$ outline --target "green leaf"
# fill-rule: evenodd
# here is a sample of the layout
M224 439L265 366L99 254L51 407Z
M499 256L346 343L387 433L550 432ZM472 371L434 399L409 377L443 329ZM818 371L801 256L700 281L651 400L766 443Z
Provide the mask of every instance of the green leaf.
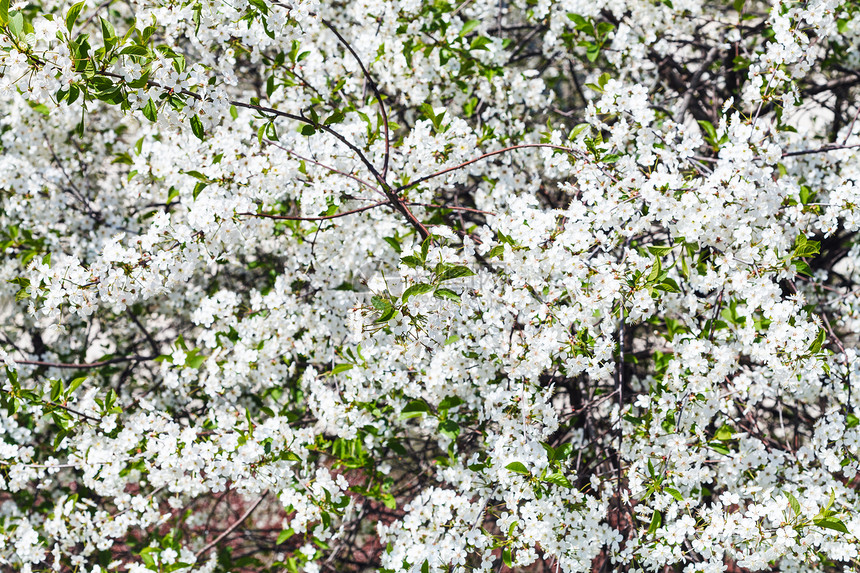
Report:
M401 262L411 268L415 268L422 265L422 261L420 258L410 255L408 255L401 258Z
M731 440L735 431L731 426L727 425L723 425L716 431L714 435L714 439L721 441L727 441Z
M567 488L571 488L572 485L568 478L559 472L555 472L546 476L543 480L545 482L551 483Z
M378 310L385 311L392 307L391 302L387 299L377 295L371 298L371 303L374 308Z
M460 432L460 428L458 424L452 420L445 420L439 424L438 428L439 428L440 433L452 440L456 440Z
M573 446L570 442L563 444L556 448L556 459L561 460L567 459L572 454L573 450Z
M797 260L793 262L793 266L794 266L797 274L799 274L811 277L813 276L813 272L810 266L805 262L801 260Z
M470 50L484 50L489 51L488 45L493 42L487 37L481 36L477 36L471 41L470 46Z
M815 241L810 241L803 235L798 235L795 241L793 257L800 257L811 256L819 253L820 249L820 243Z
M652 267L647 279L648 283L655 281L659 276L662 270L662 265L661 267L660 259L654 259Z
M468 20L463 26L459 35L460 37L464 37L477 28L480 24L480 20Z
M795 516L801 516L801 507L798 501L795 497L791 492L785 492L790 504L790 506L793 511Z
M316 129L311 125L304 125L300 128L299 132L303 135L307 136L311 136L315 134L316 133Z
M204 140L204 130L202 122L196 114L192 114L190 122L193 134L202 141Z
M15 11L10 17L8 27L11 33L15 37L20 37L22 33L24 24L23 15L20 11Z
M846 414L846 428L852 428L857 427L860 423L860 418L852 413Z
M71 33L74 26L80 13L85 5L85 1L83 1L73 5L69 10L66 16L65 22L67 30Z
M340 123L345 119L344 115L340 110L335 110L324 122L325 125L330 125Z
M263 0L249 0L249 2L264 14L268 14L268 7Z
M353 364L345 363L343 364L339 364L334 367L330 373L331 375L335 375L352 369L354 366Z
M151 122L155 122L157 117L157 110L155 104L150 97L147 102L142 111L144 116Z
M509 470L513 472L526 475L530 475L530 473L526 466L520 462L513 462L504 467Z
M8 23L9 19L8 13L9 11L10 0L0 0L0 26L4 26Z
M133 89L138 89L145 88L148 84L151 71L147 70L138 79L131 81L126 84Z
M398 254L402 251L399 241L395 237L385 237L382 239L388 243Z
M380 499L387 508L392 510L396 509L397 505L396 500L392 494L388 493L383 493Z
M458 278L472 276L476 274L467 267L459 265L442 265L441 268L437 268L437 279L441 282Z
M650 534L654 534L661 525L662 523L662 514L658 511L654 510L652 517L647 533Z
M50 111L48 107L43 104L32 102L34 101L28 101L28 103L33 110L46 116L50 115Z
M850 533L849 531L843 522L837 518L830 516L813 519L814 524L820 527L829 529L843 533Z
M397 313L397 309L393 307L390 307L382 313L380 317L374 321L378 323L386 322L392 319Z
M460 302L461 298L458 294L451 290L446 288L439 288L434 291L434 295L436 298L445 299L451 300L456 302Z
M200 181L205 182L209 182L209 178L200 172L196 170L189 170L182 173L191 176Z
M699 120L698 123L702 129L705 133L705 139L712 145L717 145L717 135L716 130L711 122L704 120Z
M63 382L59 379L53 381L51 388L50 397L51 401L55 402L59 400L63 392Z
M680 287L674 279L669 278L665 278L662 283L655 285L655 289L667 292L673 293L677 293L681 292Z
M100 18L103 38L106 44L106 45L110 42L112 45L116 38L116 34L114 29L111 23L107 20L101 17Z
M663 489L663 491L669 494L678 501L683 502L684 498L683 497L679 491L673 488L668 488L668 487Z
M570 140L574 139L584 131L590 128L590 124L586 123L580 123L574 127L570 134L568 138Z
M667 246L652 245L648 247L648 251L652 254L656 256L660 256L661 257L666 255L671 252L672 248L673 247Z
M811 241L800 247L797 247L795 254L796 257L807 257L818 254L820 249L820 246L818 242Z
M815 354L819 353L821 349L822 345L826 338L826 334L824 329L820 329L816 338L810 346L809 349L810 353Z
M822 516L826 517L831 515L830 509L833 505L835 500L835 491L831 489L831 492L828 503L822 511Z
M586 19L582 16L578 14L572 13L568 13L567 16L575 25L577 29L587 29L590 25Z
M67 396L71 395L87 378L86 376L82 376L74 379L70 382L69 386L66 392Z
M187 354L185 366L187 367L196 369L200 367L205 360L206 356L198 354L199 350L195 349Z
M448 396L441 401L438 405L437 409L440 411L448 410L459 405L463 403L463 401L460 397L456 396Z
M206 188L208 184L204 182L197 182L193 190L192 195L193 199L196 200L196 199L202 191Z
M400 416L401 419L416 417L424 414L430 412L429 406L422 400L413 400L406 405L402 410Z
M725 455L729 455L732 451L730 449L720 442L713 441L708 443L708 446L715 451L721 454Z
M503 562L508 568L512 568L513 566L512 554L512 550L507 546L502 553L502 558Z
M146 47L138 45L132 45L124 48L119 52L120 55L143 56L149 56L149 51Z
M283 543L293 536L295 532L292 528L289 528L280 532L275 543L279 545Z
M408 299L412 296L428 293L434 289L433 285L422 283L418 283L407 288L402 295L402 300L405 305Z

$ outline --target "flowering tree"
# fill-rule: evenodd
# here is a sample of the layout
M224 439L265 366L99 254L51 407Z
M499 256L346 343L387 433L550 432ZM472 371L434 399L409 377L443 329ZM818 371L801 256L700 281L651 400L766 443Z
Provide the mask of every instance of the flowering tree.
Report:
M0 402L0 565L4 571L421 571L828 571L860 568L858 348L860 323L860 106L860 3L832 1L578 0L363 0L323 3L305 0L0 1L0 292L3 298L0 349L5 366Z

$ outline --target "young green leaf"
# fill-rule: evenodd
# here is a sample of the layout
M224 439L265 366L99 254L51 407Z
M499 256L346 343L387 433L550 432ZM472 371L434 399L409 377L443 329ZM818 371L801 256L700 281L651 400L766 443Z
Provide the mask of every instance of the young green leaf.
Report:
M441 268L437 268L437 278L440 282L474 275L475 273L467 267L459 265L442 265Z
M652 515L652 517L647 533L650 534L654 534L658 530L662 523L662 514L658 511L655 510Z
M150 97L147 102L142 111L144 116L151 122L155 122L157 117L157 110L155 104Z
M527 475L531 474L530 473L526 466L520 462L513 462L504 467L509 470L516 473Z
M402 410L400 416L402 418L410 418L419 416L429 412L430 410L428 405L422 400L413 400L406 405Z
M422 283L418 283L407 288L402 295L402 302L405 304L410 297L417 295L428 293L434 289L433 285Z
M846 534L850 533L845 524L837 518L832 516L815 518L813 521L816 526L823 528L829 529Z
M190 122L193 134L202 141L204 140L204 130L202 122L196 114L192 114Z
M71 33L74 26L80 13L85 5L85 1L74 4L67 13L65 21L66 27L69 33Z

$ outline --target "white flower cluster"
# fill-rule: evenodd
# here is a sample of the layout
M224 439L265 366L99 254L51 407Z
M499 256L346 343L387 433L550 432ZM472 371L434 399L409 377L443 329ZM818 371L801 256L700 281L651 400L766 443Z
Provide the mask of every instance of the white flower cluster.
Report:
M369 570L412 573L523 570L719 573L742 570L800 572L860 569L860 360L860 81L860 8L855 2L735 0L730 7L700 0L389 2L324 3L313 0L160 0L124 3L0 0L0 421L0 570L98 573Z

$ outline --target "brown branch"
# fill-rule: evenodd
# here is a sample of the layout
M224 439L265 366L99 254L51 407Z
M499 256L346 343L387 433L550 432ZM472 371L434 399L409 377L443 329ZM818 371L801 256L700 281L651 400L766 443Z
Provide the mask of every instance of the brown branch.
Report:
M314 216L310 217L296 216L278 215L266 213L255 213L245 212L237 213L237 215L278 220L309 221L319 221L336 219L366 211L385 205L391 205L389 200L377 202L358 208L325 216ZM457 211L463 211L491 215L496 215L494 213L477 209L456 206L411 202L404 202L404 204L428 208L447 209Z
M281 145L277 142L265 138L263 141L280 149L290 154L299 159L318 166L353 180L378 193L383 194L379 189L363 179L351 174L314 160L303 156Z
M356 146L348 141L340 134L329 127L303 117L262 106L233 101L229 101L231 104L267 113L272 113L287 118L303 122L332 135L357 154L360 159L368 168L380 184L384 193L392 207L403 215L424 240L431 235L426 228L411 212L396 191L392 189L373 165Z
M384 126L385 148L381 178L385 179L387 174L390 155L390 137L389 132L388 119L383 100L377 85L359 57L352 47L341 35L328 20L321 18L320 20L338 39L352 55L358 64L365 78L369 82L379 104L381 114Z
M91 15L83 21L83 23L79 26L78 30L79 34L89 23L93 21L102 9L110 5L114 0L105 0L96 7Z
M860 144L853 144L851 145L826 145L819 148L788 152L783 153L782 157L798 156L821 153L825 153L830 151L855 148L860 147Z
M290 119L312 126L333 136L355 153L380 183L385 183L378 171L357 146L348 141L344 136L330 127L303 116L260 105L233 100L228 100L229 104L239 107ZM204 98L199 94L184 89L176 92L202 102ZM124 80L123 76L105 71L98 71L99 75ZM162 84L152 81L147 81L147 85L167 90Z
M73 409L64 405L56 403L52 401L43 401L43 405L44 404L48 406L62 409L70 413L78 416L87 420L94 422L101 422L100 419L81 412Z
M397 193L415 186L426 181L456 170L460 169L469 165L493 156L508 152L513 150L531 148L549 148L567 152L573 154L578 152L574 149L552 144L521 144L486 153L478 157L449 168L444 169L418 179L414 181L401 186L395 189Z
M247 519L269 494L267 490L241 517L218 536L195 554L198 558L204 554L219 543Z
M92 363L60 363L44 361L28 360L13 360L17 364L31 365L65 369L82 369L95 368L111 364L134 361L146 361L154 359L156 356L132 356L130 357L120 357Z
M361 212L370 210L383 205L388 205L391 203L387 200L378 202L362 207L326 216L307 217L295 216L287 216L264 213L251 213L247 212L237 213L237 215L280 220L309 221L318 221L329 220L343 217Z
M426 227L414 216L396 192L392 190L382 175L356 145L347 140L344 136L330 127L308 118L268 107L234 100L227 100L231 105L290 119L312 126L316 129L330 134L356 154L380 184L384 193L393 208L402 214L423 239L429 238L430 234ZM205 99L199 94L184 89L176 92L200 101ZM97 74L118 79L125 81L123 77L117 74L100 70ZM167 89L158 82L147 81L147 85L163 89ZM387 149L385 160L386 166L389 154Z
M427 208L448 209L448 210L457 211L470 212L489 215L495 216L497 213L472 208L457 206L415 202L407 202L408 205L415 206L419 206Z

